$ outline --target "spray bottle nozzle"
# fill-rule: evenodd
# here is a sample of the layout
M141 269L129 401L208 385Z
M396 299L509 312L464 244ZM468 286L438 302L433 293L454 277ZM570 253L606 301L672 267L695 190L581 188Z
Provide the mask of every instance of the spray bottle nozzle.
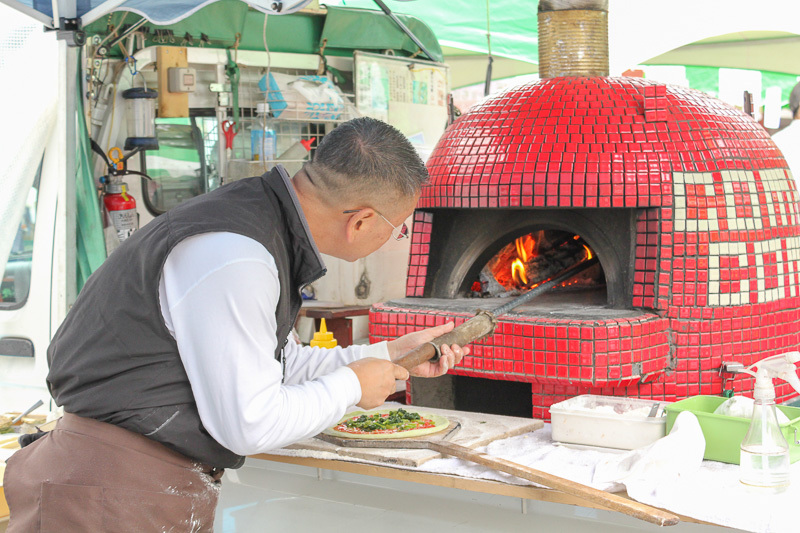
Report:
M769 357L755 363L741 371L756 378L756 382L754 390L754 399L774 399L775 395L773 381L774 378L778 378L790 384L800 394L800 378L798 378L796 365L794 364L800 361L800 352L795 351ZM756 371L752 370L757 367Z

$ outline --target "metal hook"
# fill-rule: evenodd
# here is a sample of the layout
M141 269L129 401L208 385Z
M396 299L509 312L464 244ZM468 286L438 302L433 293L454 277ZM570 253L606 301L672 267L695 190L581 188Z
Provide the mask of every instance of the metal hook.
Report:
M738 362L723 362L720 367L719 372L723 382L723 395L729 398L733 396L734 391L732 387L729 390L728 384L734 380L737 375L743 373L744 365ZM723 376L730 373L730 377Z

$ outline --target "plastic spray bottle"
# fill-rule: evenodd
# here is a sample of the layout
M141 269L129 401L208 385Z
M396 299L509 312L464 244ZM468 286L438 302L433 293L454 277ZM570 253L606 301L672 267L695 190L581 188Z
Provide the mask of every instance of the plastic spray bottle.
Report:
M740 461L740 481L746 485L778 492L785 490L790 484L789 468L790 464L789 447L777 420L773 379L778 377L789 383L800 393L800 380L796 373L795 363L800 361L800 352L790 352L785 354L770 357L753 364L744 371L756 378L754 393L754 405L752 419L747 433L741 444Z
M257 113L259 117L259 126L251 131L251 152L253 161L261 161L265 162L265 170L268 163L271 168L271 162L275 159L276 145L276 134L269 126L267 120L269 113L269 104L260 101L257 105Z

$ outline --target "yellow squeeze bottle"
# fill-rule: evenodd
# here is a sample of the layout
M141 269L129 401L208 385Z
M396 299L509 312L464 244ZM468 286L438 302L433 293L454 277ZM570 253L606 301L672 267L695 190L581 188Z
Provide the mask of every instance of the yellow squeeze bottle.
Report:
M329 348L335 348L338 344L332 333L327 331L325 319L322 317L319 331L314 333L314 337L310 342L310 346L314 347Z

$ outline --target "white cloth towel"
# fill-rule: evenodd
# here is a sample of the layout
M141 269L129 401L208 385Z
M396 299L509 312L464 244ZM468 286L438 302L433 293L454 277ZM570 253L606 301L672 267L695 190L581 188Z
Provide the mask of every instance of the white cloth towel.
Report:
M629 496L637 501L700 520L733 528L760 533L794 533L800 530L796 510L800 497L800 461L791 466L792 484L785 493L776 494L748 489L739 482L739 466L703 460L705 441L696 416L689 412L682 412L677 418L669 435L645 447L630 451L584 446L566 445L552 441L550 423L537 431L495 442L476 450L492 456L498 457L599 489L615 492L627 489ZM523 485L535 484L464 460L446 457L428 461L415 470ZM307 456L318 458L361 461L326 452L293 449L277 451L282 455Z
M647 492L653 488L676 483L692 475L700 468L705 450L705 440L698 419L693 413L686 411L679 414L669 434L647 446L633 450L622 455L608 458L596 465L593 480L596 484L617 483L624 485L630 496L635 497L630 493Z

